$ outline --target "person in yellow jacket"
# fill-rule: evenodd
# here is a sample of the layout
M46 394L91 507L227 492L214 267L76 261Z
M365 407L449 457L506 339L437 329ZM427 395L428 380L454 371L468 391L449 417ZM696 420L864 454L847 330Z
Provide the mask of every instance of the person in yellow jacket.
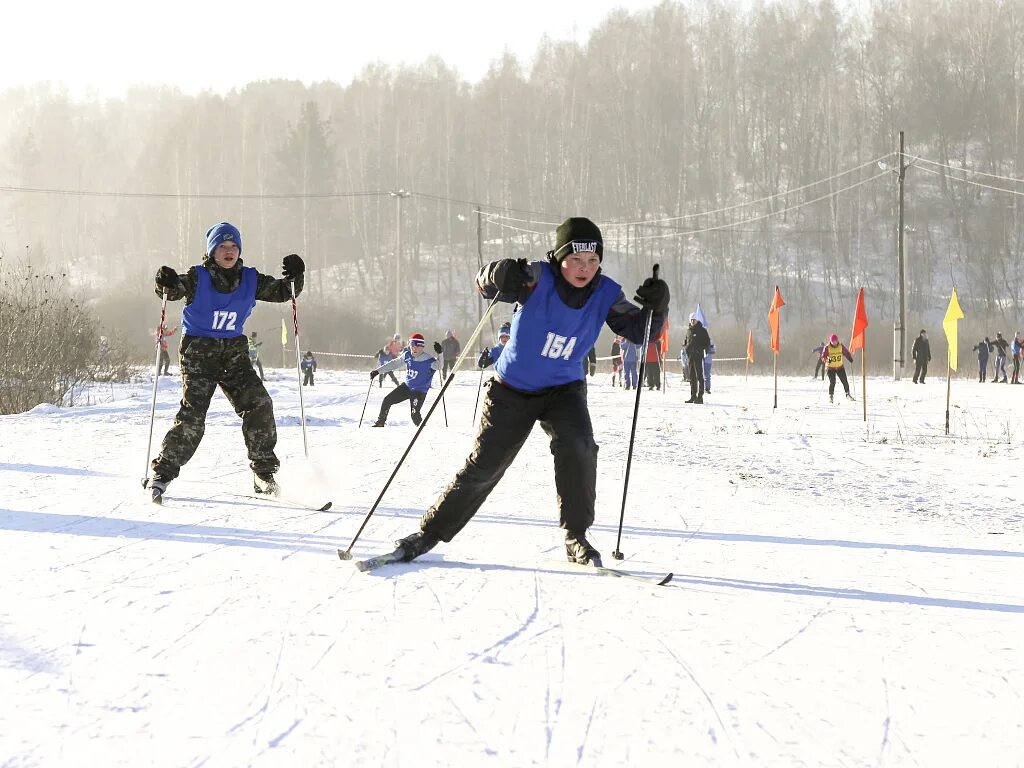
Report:
M827 345L823 349L821 358L825 365L829 383L829 392L830 402L834 402L834 393L837 376L845 389L846 399L853 400L843 362L844 357L853 363L852 354L846 346L840 342L839 338L836 334L832 334Z

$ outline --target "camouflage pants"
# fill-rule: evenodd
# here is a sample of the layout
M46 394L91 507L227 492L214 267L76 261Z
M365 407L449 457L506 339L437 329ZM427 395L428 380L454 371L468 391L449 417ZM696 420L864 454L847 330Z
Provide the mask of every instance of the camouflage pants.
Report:
M274 451L277 439L272 399L250 362L245 337L241 336L234 339L221 339L186 337L182 340L180 361L183 383L183 394L174 424L164 437L159 455L152 463L153 474L169 481L177 477L181 467L191 459L204 435L206 415L213 395L219 385L242 422L242 430L252 470L257 474L272 474L278 470L279 462Z

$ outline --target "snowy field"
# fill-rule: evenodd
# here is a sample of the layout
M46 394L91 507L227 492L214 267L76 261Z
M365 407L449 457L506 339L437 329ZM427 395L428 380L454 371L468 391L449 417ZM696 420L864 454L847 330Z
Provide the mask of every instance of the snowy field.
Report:
M807 377L781 379L778 410L772 411L772 379L716 374L705 407L688 405L678 374L666 394L644 391L622 543L625 561L613 561L633 398L598 376L589 393L600 452L597 522L591 536L611 566L649 575L677 574L666 588L602 577L563 564L550 455L539 428L487 504L459 537L413 563L362 574L335 555L349 543L413 433L406 403L394 407L387 429L368 429L384 391L373 386L363 428L356 429L368 384L365 374L322 372L305 394L310 460L304 458L296 380L291 372L269 370L286 494L313 503L334 502L327 514L243 497L252 488L238 420L218 393L199 452L157 507L142 489L152 384L94 388L85 407L0 417L0 767L29 766L1024 766L1024 490L1021 485L1024 387L954 381L950 437L943 434L945 380L935 375L925 386L871 379L869 422L862 422L860 402L830 405L822 384ZM357 558L390 551L392 539L416 530L418 517L455 473L470 449L477 374L461 374L446 396L448 427L439 407L354 549ZM153 452L175 413L180 381L161 379Z

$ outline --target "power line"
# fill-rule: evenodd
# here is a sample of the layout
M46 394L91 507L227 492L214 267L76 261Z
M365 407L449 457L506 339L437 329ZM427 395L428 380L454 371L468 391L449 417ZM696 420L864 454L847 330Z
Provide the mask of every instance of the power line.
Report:
M967 168L959 168L927 159L919 156L914 156L914 161L919 161L947 169L951 171L957 172L974 174L1011 182L1024 184L1024 179L994 174Z
M887 175L891 172L887 169L879 173L814 199L783 208L775 211L771 211L762 215L720 225L698 229L684 230L662 234L638 236L637 240L649 240L692 235L733 228L735 226L759 221L823 201Z
M1002 192L1018 196L1024 196L1024 191L1014 190L985 184L954 176L945 175L938 171L920 166L918 170L938 176L946 176L949 180L995 191ZM1024 181L1019 180L1022 184Z
M7 186L0 186L0 192L39 194L48 194L61 196L115 198L168 199L255 199L259 200L274 199L324 199L381 196L391 195L390 191L384 190L352 192L285 194L232 194L166 193L145 193L73 190L49 188L38 188Z

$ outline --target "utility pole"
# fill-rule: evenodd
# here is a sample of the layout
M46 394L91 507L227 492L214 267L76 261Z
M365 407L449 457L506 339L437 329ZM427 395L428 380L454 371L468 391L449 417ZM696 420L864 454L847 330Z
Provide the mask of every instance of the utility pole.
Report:
M906 167L904 160L905 154L904 131L900 130L899 135L899 147L897 241L898 288L899 292L899 314L894 326L894 380L899 382L905 360L905 313L906 309L905 296L904 222L904 186Z
M401 221L402 199L412 194L402 189L390 193L390 195L396 199L396 237L395 260L395 305L396 309L395 326L395 333L401 333L400 329L401 307L401 285L400 281L401 271Z

